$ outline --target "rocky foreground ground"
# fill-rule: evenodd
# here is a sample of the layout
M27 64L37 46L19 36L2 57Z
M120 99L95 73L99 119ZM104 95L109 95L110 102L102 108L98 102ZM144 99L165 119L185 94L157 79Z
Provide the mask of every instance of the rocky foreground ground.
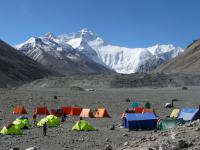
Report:
M42 128L35 128L31 127L29 130L25 130L21 136L15 136L8 135L6 136L0 135L0 149L5 150L13 148L18 148L22 150L33 147L44 150L83 150L87 149L96 150L120 150L122 149L127 150L131 149L135 150L144 149L152 150L157 149L164 150L164 149L168 150L172 149L176 150L181 149L200 149L200 141L199 120L191 124L187 124L181 127L168 131L130 131L120 128L121 122L121 113L131 105L124 100L128 97L133 97L138 100L142 106L146 101L150 101L155 109L157 114L162 118L164 118L169 115L172 110L164 108L164 104L174 98L180 100L175 103L175 107L181 108L182 107L198 107L199 103L199 93L200 87L191 87L187 90L183 90L178 87L176 88L137 88L133 89L123 88L114 89L108 88L99 88L94 91L73 91L68 88L40 88L30 89L32 88L10 90L0 89L0 126L1 128L15 119L17 116L12 114L12 109L14 105L21 104L25 106L28 112L28 116L31 117L35 107L38 105L46 105L49 109L53 108L57 108L62 105L67 106L80 106L84 108L90 108L94 110L99 107L106 107L112 118L104 118L100 119L94 118L88 119L87 117L85 120L89 121L98 131L82 132L72 131L71 129L79 118L77 117L68 117L65 123L62 124L58 127L49 129L46 137L42 136ZM110 130L110 128L113 123L117 126L115 130ZM58 96L57 101L52 97Z

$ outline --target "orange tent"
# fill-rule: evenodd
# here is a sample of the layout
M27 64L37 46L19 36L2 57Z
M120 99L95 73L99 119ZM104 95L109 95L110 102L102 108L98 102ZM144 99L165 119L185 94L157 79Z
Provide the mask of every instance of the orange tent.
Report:
M60 109L62 109L66 114L70 114L71 110L71 107L65 106L61 106Z
M143 109L143 112L141 113L155 113L155 110L153 109Z
M93 113L91 109L83 108L85 109L82 109L80 116L81 117L86 117L93 118L94 117Z
M35 114L40 115L50 115L50 114L46 106L38 106L35 111Z
M104 108L99 108L96 113L95 116L95 117L102 118L106 117L110 117L107 110Z
M140 107L136 107L134 110L135 113L142 113L144 109L145 108Z
M75 115L79 116L81 114L82 108L80 107L71 107L70 115Z
M27 114L27 112L24 106L20 105L16 106L13 108L13 114Z

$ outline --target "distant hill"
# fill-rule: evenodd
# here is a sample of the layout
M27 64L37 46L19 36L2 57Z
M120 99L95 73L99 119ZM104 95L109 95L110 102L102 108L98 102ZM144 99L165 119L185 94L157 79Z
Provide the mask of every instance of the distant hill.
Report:
M176 73L184 74L188 74L199 75L200 73L200 39L198 40L196 40L188 46L184 53L183 53L175 58L163 64L157 68L152 72L157 73L178 74Z
M30 81L48 76L54 74L48 70L38 63L34 61L25 55L15 49L6 43L4 41L0 40L0 87L10 87L8 86L18 85L25 82Z

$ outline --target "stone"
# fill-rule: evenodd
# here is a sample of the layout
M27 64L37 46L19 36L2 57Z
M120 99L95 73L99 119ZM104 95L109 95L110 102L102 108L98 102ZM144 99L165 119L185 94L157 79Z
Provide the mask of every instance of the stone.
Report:
M127 134L123 134L123 137L127 137L129 135Z
M126 141L123 146L124 147L129 145L130 144Z
M168 150L168 148L167 144L163 143L159 146L159 150Z
M110 145L106 145L105 149L103 150L113 150L112 146Z
M159 145L156 143L151 143L153 144L149 144L147 147L147 150L159 150Z
M41 148L37 147L30 147L26 149L24 150L39 150Z
M181 150L178 146L174 146L174 145L170 148L173 150Z
M196 131L200 131L200 126L199 126L194 130Z
M109 142L109 138L105 138L107 139L104 141Z
M179 140L178 143L179 148L187 148L188 146L187 142L183 140Z
M16 147L12 148L8 150L20 150L20 148Z

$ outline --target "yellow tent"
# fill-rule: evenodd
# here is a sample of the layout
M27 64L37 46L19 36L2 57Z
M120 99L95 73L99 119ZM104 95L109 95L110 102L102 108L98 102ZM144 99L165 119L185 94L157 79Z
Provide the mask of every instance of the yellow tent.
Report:
M181 109L174 109L171 114L170 117L171 118L178 118L178 117L180 110Z

